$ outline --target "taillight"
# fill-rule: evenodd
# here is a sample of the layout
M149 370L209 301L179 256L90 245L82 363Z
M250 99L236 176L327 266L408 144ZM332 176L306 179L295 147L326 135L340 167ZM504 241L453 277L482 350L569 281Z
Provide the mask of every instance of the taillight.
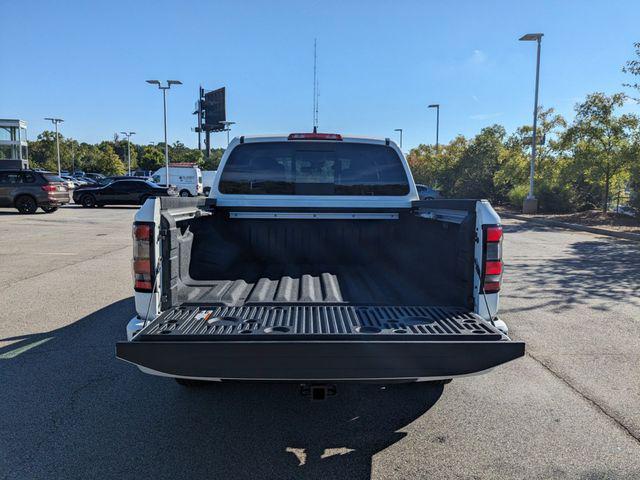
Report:
M485 293L496 293L500 291L503 270L502 253L502 246L503 230L501 226L487 226L484 230L484 266L482 284L483 289Z
M43 190L46 192L53 192L57 191L57 186L48 184L49 185L45 185L41 186L42 190Z
M145 223L135 222L133 225L133 266L134 288L136 292L152 292L154 285L154 268L153 264L154 254L153 243L154 237L154 223Z

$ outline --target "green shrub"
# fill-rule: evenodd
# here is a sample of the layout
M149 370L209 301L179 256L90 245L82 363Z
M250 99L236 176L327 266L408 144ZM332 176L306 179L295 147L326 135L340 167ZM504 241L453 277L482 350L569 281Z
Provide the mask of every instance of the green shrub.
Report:
M522 207L524 199L527 197L529 189L528 185L519 185L512 188L508 193L508 199L510 204L515 207L520 208Z

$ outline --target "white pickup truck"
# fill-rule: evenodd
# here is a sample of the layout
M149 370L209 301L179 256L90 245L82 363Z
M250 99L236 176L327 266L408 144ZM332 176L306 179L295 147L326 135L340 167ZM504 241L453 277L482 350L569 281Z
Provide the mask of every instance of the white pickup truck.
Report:
M176 378L184 386L207 380L293 381L318 387L313 395L324 396L323 386L340 382L442 381L485 371L524 355L524 343L509 340L506 326L497 316L502 273L502 230L499 217L486 200L419 200L412 174L400 149L391 140L348 137L335 134L310 133L281 136L235 138L224 154L208 198L157 198L148 200L138 211L133 228L136 315L127 326L127 341L117 343L117 358L133 363L146 373Z

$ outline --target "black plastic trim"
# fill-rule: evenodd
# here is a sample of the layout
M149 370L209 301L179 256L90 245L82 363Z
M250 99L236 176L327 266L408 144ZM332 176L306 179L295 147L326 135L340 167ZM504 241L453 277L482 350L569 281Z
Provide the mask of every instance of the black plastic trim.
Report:
M432 377L450 377L481 372L520 357L524 355L524 343L508 341L479 342L397 341L310 342L292 341L257 342L237 342L119 342L116 346L116 356L121 359L162 373L179 376L247 380L327 380L346 381Z

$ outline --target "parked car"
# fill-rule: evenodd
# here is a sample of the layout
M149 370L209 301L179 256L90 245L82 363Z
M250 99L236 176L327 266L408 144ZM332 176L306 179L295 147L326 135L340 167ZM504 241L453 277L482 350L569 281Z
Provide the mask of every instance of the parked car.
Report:
M96 181L98 181L105 178L106 176L102 174L98 173L84 173L82 176L83 179L90 179Z
M210 191L217 172L217 170L207 171L203 170L202 173L203 193L205 196L209 196Z
M137 169L133 174L133 176L140 177L151 178L153 174L153 171L151 170L145 170Z
M68 176L63 174L60 177L65 183L69 191L73 190L79 186L80 186L80 183L73 177Z
M0 207L16 207L21 214L34 214L39 207L46 213L51 213L57 210L59 206L70 201L68 190L64 181L55 174L47 172L40 172L33 170L0 170Z
M168 183L166 177L166 167L161 168L152 174L152 178L155 183L161 185L174 185L178 191L180 196L184 197L191 196L196 196L203 193L203 182L202 173L199 167L189 164L184 165L178 164L170 164L169 171L170 178Z
M114 180L104 185L88 185L73 191L73 201L80 204L84 207L101 207L105 205L142 205L148 198L166 196L177 196L177 191L173 188L161 187L151 182L137 179L129 178Z
M419 196L421 200L429 200L441 198L441 195L439 191L425 185L421 184L416 184L416 188Z
M388 139L349 138L336 134L301 133L284 136L235 138L226 150L208 198L156 198L145 203L135 216L133 258L136 313L127 326L127 340L116 344L117 357L139 366L144 373L173 377L184 386L202 381L232 380L298 382L318 400L335 391L336 382L439 382L484 372L524 355L524 343L509 340L506 324L497 317L502 276L502 230L499 217L486 200L420 200L407 161L397 145Z
M618 213L618 214L630 217L636 217L637 215L637 210L632 207L628 205L620 205L614 208L614 213Z

